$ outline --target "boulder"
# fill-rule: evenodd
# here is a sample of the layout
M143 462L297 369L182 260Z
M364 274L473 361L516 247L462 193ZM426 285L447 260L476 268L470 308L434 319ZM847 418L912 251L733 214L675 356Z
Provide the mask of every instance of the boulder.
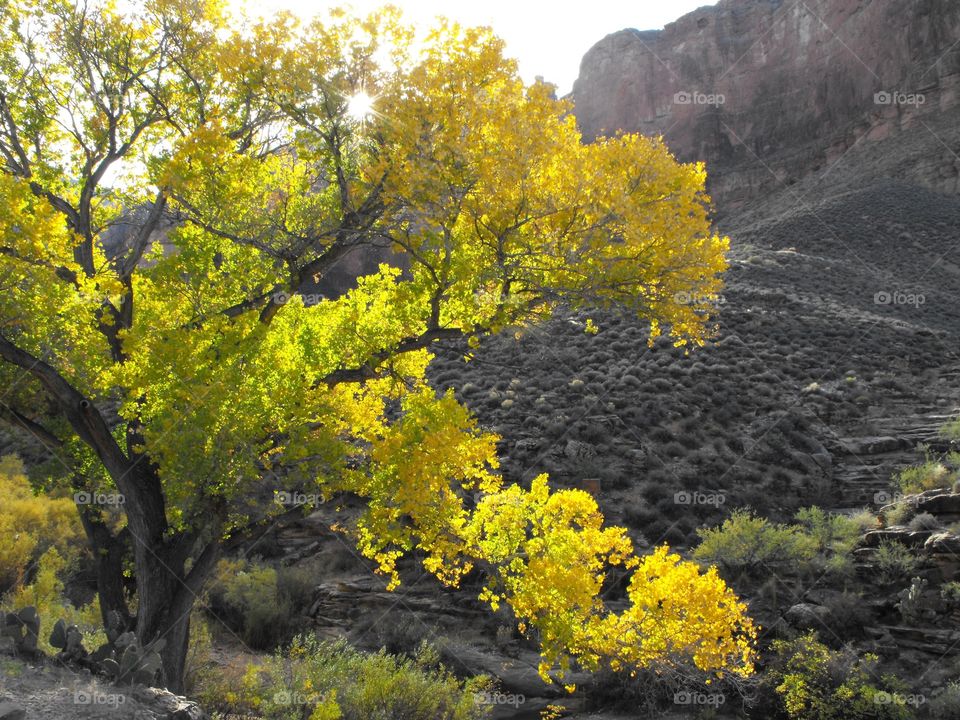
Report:
M896 542L909 547L923 547L934 532L927 530L912 530L908 528L895 526L888 528L869 531L861 538L861 546L868 548L875 548L885 543Z
M939 532L930 535L924 543L924 551L930 554L943 554L960 556L960 537L950 532Z
M960 517L960 494L956 493L942 493L918 499L917 506L918 512L926 512L938 517Z
M595 457L597 454L597 449L592 445L581 441L570 439L567 443L564 449L564 455L570 459L582 459Z
M208 720L208 715L194 702L163 689L155 688L135 688L134 694L135 699L151 708L156 714L157 720Z
M786 619L793 627L803 630L812 630L823 629L830 615L829 609L823 606L807 603L799 603L790 607L785 614Z
M852 455L871 455L895 452L899 450L910 448L910 443L894 437L883 436L879 437L850 438L843 441L844 446Z
M0 702L0 720L24 720L26 717L26 711L21 707L11 702Z

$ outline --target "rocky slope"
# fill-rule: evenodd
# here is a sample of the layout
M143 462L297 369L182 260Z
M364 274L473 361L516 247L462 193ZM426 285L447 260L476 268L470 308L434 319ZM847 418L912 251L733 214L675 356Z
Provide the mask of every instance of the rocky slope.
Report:
M621 130L662 135L682 160L705 160L711 173L711 190L725 212L776 187L833 165L855 146L903 136L919 137L924 151L917 153L894 152L887 157L889 176L908 177L939 191L958 192L958 142L954 132L938 133L929 127L932 118L957 117L960 71L960 5L950 0L721 0L715 5L701 8L656 31L621 30L602 39L585 55L573 92L577 119L587 139Z

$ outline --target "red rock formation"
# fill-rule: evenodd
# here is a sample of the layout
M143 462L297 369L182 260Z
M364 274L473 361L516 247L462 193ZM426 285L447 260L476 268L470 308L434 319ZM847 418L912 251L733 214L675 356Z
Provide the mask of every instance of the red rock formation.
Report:
M856 144L875 142L907 132L928 132L923 126L952 112L960 117L960 3L955 0L722 0L715 6L702 7L658 31L622 30L601 40L585 56L573 91L578 121L586 139L621 130L663 135L680 159L705 159L712 174L711 191L730 207L761 194L770 184L786 183L814 171L825 170ZM959 162L952 138L930 137L935 158L922 158L917 180L944 192L957 192Z

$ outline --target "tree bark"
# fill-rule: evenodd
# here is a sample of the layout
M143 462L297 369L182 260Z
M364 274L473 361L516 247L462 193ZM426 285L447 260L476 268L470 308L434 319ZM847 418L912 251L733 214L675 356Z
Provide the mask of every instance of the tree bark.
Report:
M207 544L193 562L190 570L186 572L186 560L193 543L189 535L181 534L164 547L152 548L141 546L135 557L139 603L136 633L141 643L145 645L163 637L167 642L161 653L163 664L163 680L172 692L183 692L185 664L189 641L190 617L198 595L215 567L221 552L220 539L214 539Z
M134 620L130 613L124 588L123 569L123 562L130 549L128 544L129 534L125 529L116 535L113 535L94 509L89 506L78 506L80 517L95 560L98 593L102 619L111 641L115 639L111 635L111 614L116 613L120 620L119 633L133 628Z

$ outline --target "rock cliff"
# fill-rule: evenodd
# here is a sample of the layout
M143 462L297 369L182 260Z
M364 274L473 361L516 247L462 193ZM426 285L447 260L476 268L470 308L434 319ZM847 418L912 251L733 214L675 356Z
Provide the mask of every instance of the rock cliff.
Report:
M705 160L711 173L711 192L730 209L777 186L787 185L812 172L827 172L854 148L909 134L926 136L922 152L897 152L898 142L887 143L885 175L911 179L941 192L956 193L960 188L960 144L953 130L960 111L960 4L953 0L721 0L717 5L703 7L656 31L621 30L602 39L585 55L573 92L577 119L587 140L620 130L662 135L681 160Z

